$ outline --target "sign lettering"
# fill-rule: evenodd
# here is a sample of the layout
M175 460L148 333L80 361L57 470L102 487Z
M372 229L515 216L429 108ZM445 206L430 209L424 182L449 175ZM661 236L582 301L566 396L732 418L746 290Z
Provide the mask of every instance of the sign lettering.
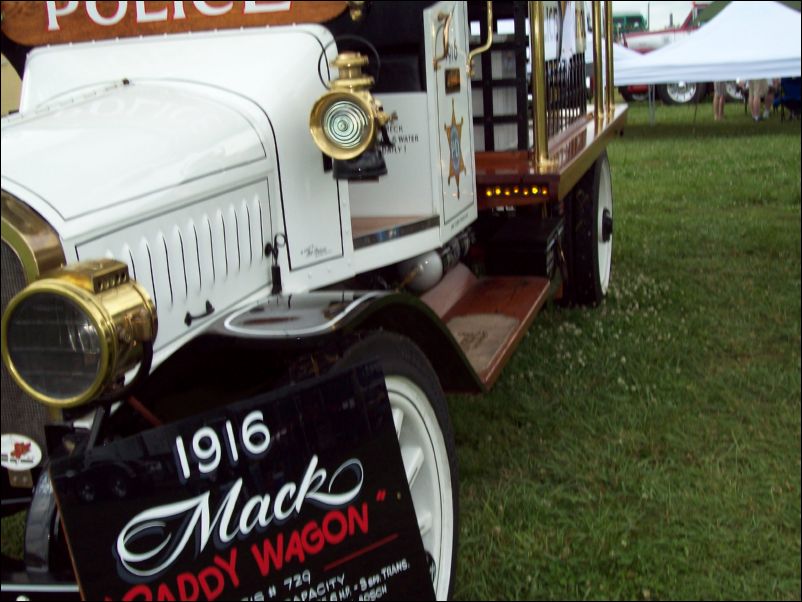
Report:
M372 599L388 595L406 599L433 599L430 576L407 483L381 368L374 364L238 403L53 462L51 476L84 599L136 600L205 599Z
M31 46L88 40L229 28L250 27L308 22L323 22L333 19L343 12L347 5L345 1L285 1L253 0L241 2L198 1L86 1L71 0L39 2L19 1L2 1L3 16L2 29L7 36L18 43Z

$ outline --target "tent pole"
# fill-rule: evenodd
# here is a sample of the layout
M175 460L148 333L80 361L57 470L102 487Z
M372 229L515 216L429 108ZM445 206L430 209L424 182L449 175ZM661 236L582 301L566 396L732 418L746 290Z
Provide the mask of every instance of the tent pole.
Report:
M597 133L603 124L605 111L604 104L604 82L603 59L602 20L602 6L600 2L592 2L593 39L594 81L594 119Z
M604 5L604 18L606 73L606 110L608 118L612 119L615 110L614 97L614 87L613 66L614 62L613 41L612 1L605 0Z

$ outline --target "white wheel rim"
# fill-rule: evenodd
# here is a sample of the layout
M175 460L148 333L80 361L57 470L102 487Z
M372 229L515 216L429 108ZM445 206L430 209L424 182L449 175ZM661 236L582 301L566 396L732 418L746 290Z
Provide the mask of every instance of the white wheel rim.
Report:
M599 278L602 294L606 294L609 286L611 267L613 237L611 232L608 240L604 242L603 229L603 219L606 211L612 219L613 215L611 177L609 163L606 159L603 163L600 176L597 223L597 230L598 262Z
M730 81L725 83L725 88L726 92L729 97L734 100L743 100L743 95L741 91L735 82Z
M389 398L411 494L425 551L434 559L436 570L433 583L436 598L443 601L447 598L450 583L453 548L453 495L447 449L433 409L422 390L409 379L398 376L387 376L386 381Z
M666 84L666 90L670 98L679 103L687 103L693 98L696 92L696 84L688 84L681 82L680 83L670 84Z

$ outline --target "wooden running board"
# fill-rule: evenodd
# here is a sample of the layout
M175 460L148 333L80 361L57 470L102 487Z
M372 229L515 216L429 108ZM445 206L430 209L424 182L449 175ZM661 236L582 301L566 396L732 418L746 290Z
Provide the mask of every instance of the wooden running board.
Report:
M490 277L478 280L461 265L447 275L436 289L451 291L451 298L444 303L442 295L428 293L421 298L441 316L485 386L489 388L494 384L504 366L547 298L550 283L548 279L530 276L512 276ZM459 298L453 299L455 289L460 291Z

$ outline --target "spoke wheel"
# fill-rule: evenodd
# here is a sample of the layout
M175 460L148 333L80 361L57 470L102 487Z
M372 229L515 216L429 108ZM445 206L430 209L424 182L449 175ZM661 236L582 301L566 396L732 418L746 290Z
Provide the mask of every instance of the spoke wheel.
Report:
M373 359L379 359L385 373L387 390L405 471L437 600L446 600L452 592L456 563L458 504L457 473L455 447L445 397L432 367L424 355L409 339L389 333L374 333L356 344L346 352L341 365L353 365Z

